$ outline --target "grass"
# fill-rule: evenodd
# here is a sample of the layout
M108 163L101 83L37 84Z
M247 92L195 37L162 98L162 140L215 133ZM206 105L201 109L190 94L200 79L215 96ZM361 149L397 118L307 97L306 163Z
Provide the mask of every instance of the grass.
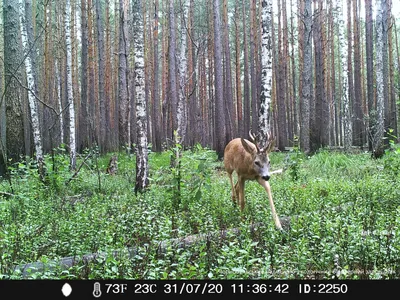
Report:
M135 156L118 153L118 174L112 177L105 172L110 155L100 157L94 153L75 178L66 185L66 181L73 175L68 169L68 156L62 152L53 157L46 157L48 176L45 184L39 180L34 163L18 164L12 168L12 191L7 181L0 181L0 191L13 193L14 197L0 196L0 278L22 279L20 272L13 272L14 266L37 261L47 262L69 256L80 257L85 254L102 252L109 253L117 249L135 248L137 252L132 256L122 255L116 258L109 254L89 263L80 262L68 270L54 269L32 274L30 278L114 279L248 279L259 278L268 279L315 278L322 279L400 278L400 182L399 178L400 154L397 150L389 152L381 159L373 161L368 154L348 154L323 150L309 158L297 152L271 154L272 169L285 168L285 173L271 177L272 191L278 216L293 216L290 227L283 233L275 229L265 191L255 182L246 182L246 206L243 215L231 199L229 181L213 151L199 147L183 152L180 173L180 193L177 194L177 173L170 166L170 153L149 153L151 188L144 194L134 195L135 167ZM160 242L196 234L208 234L230 228L239 228L239 233L230 233L224 238L209 238L181 249L170 243L163 253L159 251ZM250 224L261 224L254 230L249 230Z

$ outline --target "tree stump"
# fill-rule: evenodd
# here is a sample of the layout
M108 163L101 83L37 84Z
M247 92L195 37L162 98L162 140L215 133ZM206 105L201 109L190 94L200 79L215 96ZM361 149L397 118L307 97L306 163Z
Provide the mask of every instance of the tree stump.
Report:
M106 172L111 175L115 175L117 171L118 168L117 163L118 158L117 155L112 155L109 161L109 163Z

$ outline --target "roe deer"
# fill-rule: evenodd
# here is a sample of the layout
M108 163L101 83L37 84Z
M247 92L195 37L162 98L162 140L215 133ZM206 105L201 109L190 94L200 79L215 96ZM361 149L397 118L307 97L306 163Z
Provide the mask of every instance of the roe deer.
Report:
M268 154L272 151L275 141L268 133L266 145L262 148L259 145L255 137L249 130L249 134L251 141L241 138L236 138L230 141L225 148L224 153L224 166L229 178L232 189L232 199L235 203L237 198L241 209L243 211L245 204L245 180L256 180L266 191L268 195L273 218L276 226L278 229L282 229L280 221L274 207L269 180L272 173L278 173L281 171L270 172L270 162ZM235 170L238 178L236 185L233 184L232 174Z

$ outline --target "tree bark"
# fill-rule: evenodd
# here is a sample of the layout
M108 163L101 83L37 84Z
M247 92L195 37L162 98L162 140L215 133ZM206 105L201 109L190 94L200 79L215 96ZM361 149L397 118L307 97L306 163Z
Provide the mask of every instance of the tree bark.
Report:
M241 55L240 34L239 23L240 25L239 18L239 6L240 8L239 0L236 0L235 5L235 50L236 74L236 94L237 126L237 130L238 136L244 136L243 123L243 103L242 90L241 69L241 61L240 59Z
M224 66L225 74L224 97L226 105L226 130L227 140L231 140L233 136L236 136L236 115L234 107L232 91L232 82L231 59L231 54L229 39L229 32L228 15L227 0L223 0L223 21L224 57L225 57L224 62L225 68Z
M161 138L162 138L160 130L161 128L161 114L160 103L159 80L159 53L158 41L159 37L158 35L159 17L158 13L159 7L159 0L155 0L154 3L153 38L154 55L153 59L154 71L153 75L154 77L153 91L152 91L154 99L152 109L152 134L153 152L161 152Z
M129 154L130 150L130 143L128 131L129 131L129 111L130 113L129 104L128 92L127 79L127 71L128 69L127 54L128 49L127 44L128 40L127 31L127 4L125 0L119 0L119 51L118 55L119 59L118 72L118 92L119 114L119 135L120 147L122 146Z
M246 11L245 6L246 0L242 0L243 14L242 18L243 22L243 40L244 56L243 60L244 68L244 77L243 90L244 94L243 103L243 113L244 117L243 124L243 131L244 137L247 136L250 128L251 117L250 107L251 103L250 102L250 98L249 75L250 74L249 67L249 62L247 33Z
M37 96L35 91L36 87L34 74L30 49L30 45L28 41L27 26L25 15L25 4L23 0L19 0L20 12L20 22L21 32L22 46L25 59L25 64L28 87L28 97L30 112L31 121L33 132L33 136L37 163L40 176L43 180L44 177L43 160L43 154L42 137L38 113L38 107L36 98Z
M353 1L353 24L354 46L354 98L353 105L354 119L353 142L354 146L363 146L364 142L364 127L362 106L361 73L361 61L360 38L360 22L358 12L358 1Z
M350 106L349 76L348 63L348 47L347 40L345 36L345 31L346 29L344 23L342 4L340 0L340 3L336 3L338 13L339 33L339 45L341 62L342 72L342 87L341 100L343 107L344 112L343 121L343 128L344 126L343 135L343 145L345 149L350 149L352 142L352 126Z
M90 143L89 135L88 104L88 99L87 95L88 87L88 33L87 10L86 2L85 0L81 0L81 35L82 39L81 52L81 99L80 104L79 125L79 148L78 146L79 151L89 147Z
M144 32L142 16L142 5L141 0L135 0L134 5L135 10L133 12L134 43L135 67L134 71L135 77L134 81L135 83L136 117L137 138L136 155L136 176L135 193L140 192L144 192L147 187L149 182L148 175L148 167L147 120L145 94L144 54L144 45L143 36Z
M303 17L303 23L304 29L302 32L304 33L303 42L303 60L302 81L300 109L300 147L306 154L310 152L310 105L312 94L311 95L312 85L312 34L312 15L311 0L306 0L305 3Z
M377 96L376 104L377 116L374 134L372 138L372 149L373 153L379 153L383 145L383 140L385 129L384 116L385 118L385 98L384 91L386 83L386 80L384 80L384 58L385 42L384 9L385 11L386 0L379 0L377 10L376 25L376 35L377 33L376 41L377 45L376 46L376 98Z
M98 89L99 91L98 96L100 117L99 122L100 128L100 132L99 144L101 153L106 153L108 149L107 150L106 143L107 139L106 132L106 124L105 91L105 77L104 70L105 72L104 53L104 34L103 13L102 0L96 0L96 23L97 27L98 63Z
M271 28L270 26L272 18L271 19L272 11L272 0L263 0L261 4L262 6L262 21L261 26L262 26L261 49L261 85L258 126L258 131L260 134L260 141L261 145L266 145L268 136L271 132L270 115L271 96L272 86L272 43Z
M180 50L179 69L179 94L177 108L177 122L178 120L177 129L177 135L179 139L179 143L183 144L186 142L187 120L187 105L186 92L187 72L186 74L187 66L187 56L186 52L187 46L187 35L186 22L188 13L189 5L188 0L184 0L183 7L183 11L181 17L181 36L180 40L181 44Z
M367 87L368 109L368 139L369 151L373 152L372 151L372 136L374 136L374 125L376 117L376 114L374 102L374 77L373 62L374 58L373 43L373 30L372 7L372 0L366 0L365 5L365 11L366 15L365 17L366 23L365 27L366 33L366 56L367 78Z
M250 81L251 103L251 128L254 132L258 127L258 120L257 99L259 98L257 92L257 80L255 62L255 22L255 0L250 0Z
M71 68L72 64L72 54L70 25L71 5L70 0L66 0L65 18L65 22L64 24L65 28L66 50L66 64L67 86L67 96L69 108L69 137L70 159L70 169L75 171L76 167L76 159L75 124L75 114L73 94L72 76L72 72Z
M215 87L215 149L220 160L223 156L223 153L227 142L226 139L225 116L225 108L223 96L223 78L222 53L221 30L220 5L219 0L214 0L213 3L214 31L214 65Z
M22 100L23 91L19 83L22 76L19 66L22 56L19 38L19 29L18 0L5 0L3 4L4 22L4 81L4 95L1 100L5 102L5 115L6 119L5 130L5 144L3 147L3 153L1 165L4 172L6 171L7 161L11 159L12 163L19 161L21 157L25 155L24 122L24 118Z
M169 137L174 141L174 133L177 129L178 124L177 115L178 94L177 90L176 77L176 38L175 21L174 0L169 0L169 51L168 55L169 75L168 73L169 79L169 92L170 96L169 96L171 112L171 116L172 126L171 125L172 132L172 136Z

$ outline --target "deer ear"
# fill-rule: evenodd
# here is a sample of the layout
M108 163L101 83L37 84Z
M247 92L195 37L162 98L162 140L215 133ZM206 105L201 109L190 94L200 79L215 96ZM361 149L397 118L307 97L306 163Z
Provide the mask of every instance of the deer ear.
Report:
M249 145L242 137L241 140L242 145L247 152L251 154L255 153L254 152L254 149L250 146Z

